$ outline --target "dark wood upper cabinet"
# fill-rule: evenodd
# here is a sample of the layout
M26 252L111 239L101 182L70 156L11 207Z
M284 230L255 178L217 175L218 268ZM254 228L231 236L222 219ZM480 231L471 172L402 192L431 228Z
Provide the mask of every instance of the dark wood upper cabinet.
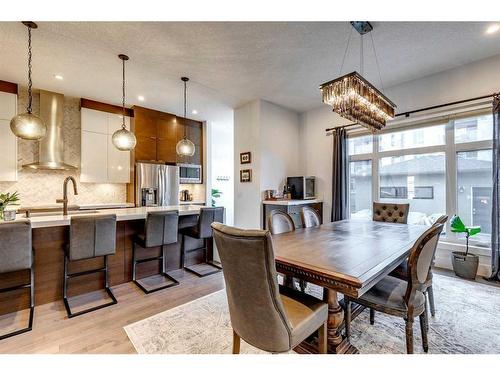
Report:
M203 128L202 123L197 121L180 117L177 117L178 130L177 133L177 141L181 140L185 136L195 144L196 150L194 156L185 156L177 155L177 163L202 165L203 146Z

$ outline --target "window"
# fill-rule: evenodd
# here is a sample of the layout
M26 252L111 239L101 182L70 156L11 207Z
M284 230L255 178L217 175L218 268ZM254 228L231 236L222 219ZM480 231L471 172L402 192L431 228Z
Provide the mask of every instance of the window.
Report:
M372 196L372 165L370 160L363 160L361 161L351 161L350 164L350 179L349 177L350 185L349 204L351 217L356 218L371 218Z
M445 145L445 125L438 125L436 126L430 126L422 128L406 130L402 131L383 134L379 135L379 151L401 150L410 148L425 147L440 145Z
M492 115L482 115L484 116L479 116L456 120L454 122L455 136L455 143L461 143L479 141L488 140L492 140L493 120Z
M481 246L489 246L491 229L492 163L492 115L488 113L450 120L446 124L415 126L396 131L386 132L371 136L353 137L349 139L350 182L350 207L351 217L372 218L372 201L410 203L408 223L430 225L441 215L446 213L450 217L455 214L459 214L466 225L481 226L482 232L471 239L471 244ZM461 235L446 232L446 241L465 243ZM372 190L376 196L372 196Z
M348 154L351 155L365 154L373 152L373 145L372 138L374 137L370 136L365 136L353 138L348 138Z
M457 152L457 212L466 226L481 226L481 233L475 237L483 242L488 242L491 233L492 185L492 150L481 150L477 151Z

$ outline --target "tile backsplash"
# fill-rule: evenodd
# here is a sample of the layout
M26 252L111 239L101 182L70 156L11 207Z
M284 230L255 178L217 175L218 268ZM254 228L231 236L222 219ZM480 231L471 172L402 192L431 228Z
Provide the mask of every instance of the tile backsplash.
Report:
M76 179L79 194L74 197L70 188L69 195L70 204L119 203L126 201L126 184L109 184L83 183L79 181L80 174L79 170L73 171L58 171L22 169L22 165L38 160L38 142L18 139L18 182L0 182L0 192L11 192L18 191L21 199L21 206L33 206L55 204L56 199L62 197L62 185L65 177L71 175ZM80 168L81 131L80 110L80 99L72 97L65 96L63 128L64 154L64 162ZM19 113L25 112L27 99L27 88L19 86L18 109ZM39 114L39 94L34 92L33 103L33 112Z

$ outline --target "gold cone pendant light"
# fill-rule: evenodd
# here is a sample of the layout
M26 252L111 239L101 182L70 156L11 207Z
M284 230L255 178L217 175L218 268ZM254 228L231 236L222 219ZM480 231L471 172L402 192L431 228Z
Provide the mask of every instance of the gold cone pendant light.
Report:
M193 156L195 153L195 146L193 142L187 138L186 127L184 127L184 137L177 143L176 147L176 151L178 155L185 156ZM187 102L187 83L190 79L187 77L180 77L184 84L184 118L186 118Z
M11 131L19 138L29 140L38 140L44 137L47 131L47 127L41 119L41 118L32 113L32 77L31 79L32 65L31 30L38 27L36 23L29 21L25 21L21 22L28 28L28 104L26 113L17 115L11 119L10 124Z
M374 132L381 130L386 124L387 120L394 118L396 105L391 101L380 91L363 77L363 35L372 31L373 27L369 22L361 21L355 21L350 24L361 35L360 74L355 71L325 83L320 86L323 102L333 107L333 111L337 113L341 116L357 123ZM380 70L378 66L378 60L372 36L372 43L378 70L380 75ZM347 45L344 55L344 60L342 63L341 72L349 46L350 36Z
M129 56L122 54L118 56L122 61L122 125L121 129L117 130L112 136L112 142L115 147L119 150L124 151L129 151L135 148L137 141L135 135L130 131L126 129L125 120L125 65L125 61L129 60Z

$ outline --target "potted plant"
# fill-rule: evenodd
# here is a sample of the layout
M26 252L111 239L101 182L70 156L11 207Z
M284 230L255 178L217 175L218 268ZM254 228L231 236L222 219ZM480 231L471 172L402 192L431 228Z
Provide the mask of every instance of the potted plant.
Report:
M459 251L452 252L452 263L455 274L460 277L468 279L475 279L477 272L479 262L479 258L477 255L469 253L469 238L481 232L481 226L465 226L459 216L454 215L450 221L451 231L457 233L465 233L466 239L466 252L457 252Z
M7 206L10 205L18 205L19 197L17 190L16 192L12 193L13 194L10 193L0 194L0 219L4 219L4 212Z
M212 207L214 207L216 206L216 202L215 199L220 197L222 193L223 192L217 189L212 189L211 192L211 203Z

